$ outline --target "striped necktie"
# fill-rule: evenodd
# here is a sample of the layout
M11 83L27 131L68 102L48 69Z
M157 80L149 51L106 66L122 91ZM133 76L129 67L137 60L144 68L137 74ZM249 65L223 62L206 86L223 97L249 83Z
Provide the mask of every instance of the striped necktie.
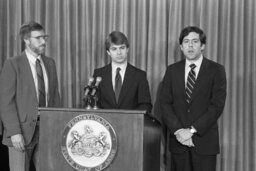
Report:
M193 91L195 85L196 79L195 71L194 70L196 66L195 64L190 64L189 67L191 68L187 78L187 82L185 92L186 90L186 99L187 103L190 103Z
M121 68L120 70L119 66L116 70L115 85L115 94L116 100L118 103L119 96L121 89L122 85L122 81L120 73Z
M46 105L45 90L45 86L43 74L42 68L40 62L40 61L38 58L36 61L36 70L37 74L38 88L39 103L39 107L45 107Z

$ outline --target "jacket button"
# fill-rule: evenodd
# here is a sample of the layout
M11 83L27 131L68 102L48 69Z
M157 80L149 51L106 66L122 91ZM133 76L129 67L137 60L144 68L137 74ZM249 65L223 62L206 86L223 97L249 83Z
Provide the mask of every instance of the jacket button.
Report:
M188 109L187 111L189 114L190 110L190 109Z

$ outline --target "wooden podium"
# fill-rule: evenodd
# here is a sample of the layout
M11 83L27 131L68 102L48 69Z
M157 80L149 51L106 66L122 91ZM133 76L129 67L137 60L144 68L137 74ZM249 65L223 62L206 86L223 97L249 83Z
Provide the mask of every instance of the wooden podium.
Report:
M147 115L146 115L144 111L124 110L91 110L67 108L39 108L40 118L40 137L39 141L40 169L42 171L71 171L80 170L74 168L67 161L63 154L62 148L63 142L63 137L68 123L73 119L80 116L91 115L103 118L111 124L116 134L117 148L115 156L109 165L103 170L106 171L160 171L160 134L161 129L159 124ZM93 171L98 169L82 169L86 171Z

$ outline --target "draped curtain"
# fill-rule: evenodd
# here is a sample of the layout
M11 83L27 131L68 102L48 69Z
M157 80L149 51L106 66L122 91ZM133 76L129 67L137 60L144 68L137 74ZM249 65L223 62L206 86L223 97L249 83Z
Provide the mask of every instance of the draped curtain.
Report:
M45 27L46 33L50 36L47 47L46 55L54 58L56 62L61 96L63 107L72 107L77 108L82 107L83 89L87 82L88 77L92 75L94 69L111 62L104 49L104 42L107 35L114 30L123 31L127 36L130 43L129 62L147 72L153 102L155 106L154 115L160 119L162 113L157 109L158 105L157 91L167 66L184 58L180 51L178 41L179 34L182 28L188 25L195 25L201 27L205 32L208 39L204 56L225 66L227 77L227 98L224 111L219 121L221 152L218 156L217 171L249 171L256 170L256 116L256 21L256 0L250 0L0 0L0 71L7 58L14 56L22 51L20 39L18 35L19 29L22 23L32 20L39 22ZM161 171L168 170L169 166L166 162L169 158L168 149L163 149L161 157L162 162ZM162 144L165 148L165 140Z

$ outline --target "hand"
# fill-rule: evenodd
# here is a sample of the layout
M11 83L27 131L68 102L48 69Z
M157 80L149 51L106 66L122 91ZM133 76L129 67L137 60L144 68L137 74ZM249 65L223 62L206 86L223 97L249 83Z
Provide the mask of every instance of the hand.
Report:
M189 147L194 147L195 145L193 143L192 138L189 139L181 143L182 144Z
M23 145L25 145L23 136L21 134L18 134L11 136L11 140L14 148L19 151L22 152L25 150L25 146Z
M187 140L191 138L193 135L188 128L186 129L181 129L175 134L177 139L180 143L182 143Z

